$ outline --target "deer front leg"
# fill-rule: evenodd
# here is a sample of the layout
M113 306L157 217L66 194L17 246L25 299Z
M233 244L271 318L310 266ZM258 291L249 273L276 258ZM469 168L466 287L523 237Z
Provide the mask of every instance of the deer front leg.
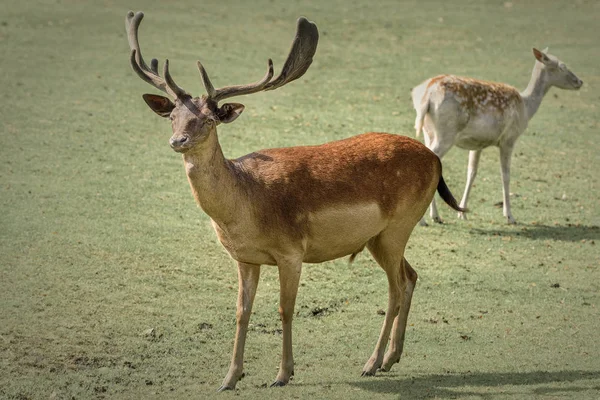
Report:
M465 190L461 201L459 206L462 208L466 208L469 195L476 176L481 153L481 150L471 150L469 153L467 179ZM465 220L467 219L466 215L462 212L458 212L458 218Z
M381 369L384 371L389 371L394 363L399 362L403 349L408 316L411 304L412 297L418 275L410 265L406 259L404 259L404 272L407 283L403 295L400 296L401 302L399 312L394 321L392 329L392 337L390 343L390 347L388 351L385 355Z
M282 386L286 385L294 373L294 364L292 344L292 323L296 299L302 267L302 260L298 261L289 261L279 262L278 265L280 284L280 303L279 312L282 324L282 334L283 338L282 353L282 358L279 371L275 380L270 387Z
M500 146L500 152L501 172L503 188L503 214L507 219L508 224L517 224L511 213L510 200L510 173L511 157L513 149L513 144L508 145L507 144Z
M233 390L236 384L243 376L243 356L247 331L253 303L255 296L260 274L260 265L242 263L238 261L238 281L239 285L236 316L237 323L233 354L229 370L221 386L218 391Z

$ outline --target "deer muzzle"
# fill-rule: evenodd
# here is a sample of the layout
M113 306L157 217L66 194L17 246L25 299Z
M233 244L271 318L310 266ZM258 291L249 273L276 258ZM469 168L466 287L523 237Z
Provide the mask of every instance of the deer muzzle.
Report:
M189 147L190 142L189 137L185 136L172 136L169 141L171 147L174 151L179 152L184 152L189 149L190 145Z

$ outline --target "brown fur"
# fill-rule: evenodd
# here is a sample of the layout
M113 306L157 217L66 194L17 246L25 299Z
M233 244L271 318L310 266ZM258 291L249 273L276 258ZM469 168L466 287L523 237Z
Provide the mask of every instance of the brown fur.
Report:
M517 89L507 84L462 77L451 75L442 75L432 78L427 86L428 90L433 85L438 85L447 91L456 95L459 100L460 104L468 110L475 111L489 107L493 107L500 111L505 110L509 104L521 101L521 97Z
M231 161L232 169L258 207L254 209L256 220L262 222L264 231L268 231L276 227L296 236L305 234L307 227L307 214L336 204L377 203L385 216L390 217L401 201L409 204L418 202L421 195L442 172L436 156L418 141L407 137L382 133L367 133L362 135L321 145L261 150Z

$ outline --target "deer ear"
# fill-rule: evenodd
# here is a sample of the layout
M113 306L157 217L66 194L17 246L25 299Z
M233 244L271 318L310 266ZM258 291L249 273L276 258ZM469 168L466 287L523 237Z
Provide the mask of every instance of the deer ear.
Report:
M546 65L550 65L552 62L548 56L543 52L535 48L533 48L533 53L536 59L540 62Z
M144 94L142 97L149 107L157 114L162 117L169 117L172 111L175 107L175 105L169 98L162 96L150 94Z
M228 123L232 122L240 116L243 111L245 107L244 105L237 103L224 103L217 111L217 115L219 122L224 123Z

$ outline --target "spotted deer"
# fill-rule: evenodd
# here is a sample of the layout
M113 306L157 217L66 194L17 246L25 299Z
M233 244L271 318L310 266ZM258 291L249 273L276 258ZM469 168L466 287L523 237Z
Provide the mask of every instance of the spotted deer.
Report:
M511 212L509 189L511 156L516 141L526 128L529 121L537 111L545 94L553 86L563 89L578 90L584 83L556 57L547 53L547 48L543 51L532 49L536 60L530 81L526 89L521 93L510 85L449 75L440 75L425 81L411 91L413 104L417 114L415 124L417 137L423 130L425 145L441 158L445 155L453 145L469 150L467 181L460 207L465 208L476 175L481 152L486 147L497 146L500 151L501 174L503 186L503 213L509 224L516 224ZM436 222L441 222L434 198L430 210L430 216ZM464 212L459 212L459 218L466 219ZM420 224L427 225L423 217Z
M158 62L155 58L147 66L140 51L137 32L144 14L129 12L125 19L131 53L130 62L133 69L142 79L170 96L142 95L145 102L157 115L170 119L173 133L169 143L172 149L181 154L191 191L197 203L210 218L220 242L237 263L239 283L236 318L237 324L231 365L219 390L233 389L243 374L243 354L251 311L257 288L261 265L277 266L280 280L280 301L279 312L282 323L283 348L279 371L272 386L282 386L288 383L294 372L292 348L292 322L296 297L303 263L319 263L349 255L353 257L366 247L386 273L389 285L388 308L376 347L363 369L362 375L374 375L378 369L388 370L400 359L409 309L417 275L403 255L412 230L426 210L436 190L453 209L461 209L443 181L440 159L417 140L401 136L382 133L368 133L321 145L259 150L236 159L226 159L219 144L216 126L234 121L245 108L239 103L218 104L227 98L276 89L302 76L310 66L317 47L318 33L316 25L304 18L298 18L296 36L280 74L273 79L273 64L269 59L267 72L263 79L253 84L214 88L203 65L197 63L207 94L194 98L174 82L169 71L169 62L165 61L162 78L158 72ZM389 350L385 352L391 334Z

